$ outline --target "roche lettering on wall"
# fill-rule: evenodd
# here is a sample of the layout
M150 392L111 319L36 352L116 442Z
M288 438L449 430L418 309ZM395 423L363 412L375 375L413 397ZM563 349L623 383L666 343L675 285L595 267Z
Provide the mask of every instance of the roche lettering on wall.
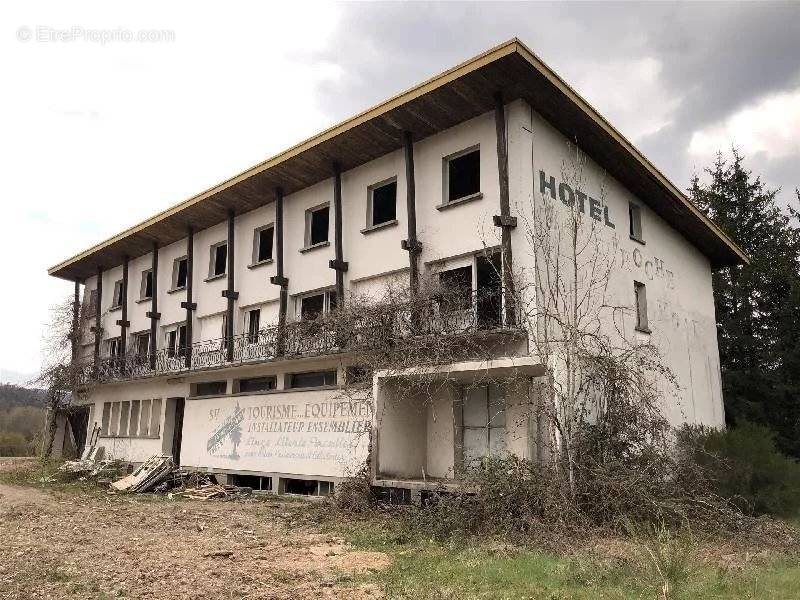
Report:
M575 206L576 202L579 211L584 214L588 213L591 218L614 230L615 226L611 219L608 206L604 206L602 202L580 190L574 190L567 182L558 182L554 176L547 176L544 170L539 170L540 191L541 195L548 195L554 200L558 199L567 207Z

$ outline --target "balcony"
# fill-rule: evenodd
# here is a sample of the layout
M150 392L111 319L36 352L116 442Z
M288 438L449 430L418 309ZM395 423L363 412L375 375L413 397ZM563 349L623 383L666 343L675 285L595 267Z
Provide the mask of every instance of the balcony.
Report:
M490 296L474 294L457 300L440 296L422 303L407 303L397 306L373 305L361 311L333 312L315 319L268 326L255 333L243 333L232 337L203 341L175 349L165 348L156 351L155 355L134 353L124 356L105 358L79 366L78 382L82 385L178 374L234 366L381 348L384 343L394 345L403 340L498 333L519 332L516 323L503 323L501 308L501 294L495 293Z

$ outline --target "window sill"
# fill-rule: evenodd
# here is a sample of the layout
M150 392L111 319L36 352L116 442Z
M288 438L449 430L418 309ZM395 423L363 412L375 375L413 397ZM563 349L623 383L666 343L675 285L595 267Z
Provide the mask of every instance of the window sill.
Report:
M269 259L264 260L253 263L247 266L248 269L254 269L261 266L268 265L273 263L273 259L269 257Z
M646 242L643 240L632 235L630 237L631 240L636 242L642 245L646 245Z
M374 225L369 226L364 228L359 231L363 234L368 234L374 231L398 225L398 219L393 219L388 221Z
M444 203L437 205L436 209L441 211L452 207L468 203L469 202L482 199L484 194L481 192L477 192L477 193L466 196Z
M167 294L172 294L183 291L186 291L186 285L181 287L174 288L167 290Z
M299 250L300 253L304 253L320 248L326 247L330 245L330 241L319 242L319 243L304 247Z
M152 297L148 297L146 298L142 298L135 300L136 305L137 304L141 304L143 303L152 301Z
M114 305L116 306L112 306L109 308L109 312L113 312L121 310L122 306L120 305Z
M637 326L636 325L635 330L640 333L650 335L653 331L647 327L641 327Z
M227 275L227 273L221 273L221 274L210 276L204 279L204 282L209 282L221 279Z

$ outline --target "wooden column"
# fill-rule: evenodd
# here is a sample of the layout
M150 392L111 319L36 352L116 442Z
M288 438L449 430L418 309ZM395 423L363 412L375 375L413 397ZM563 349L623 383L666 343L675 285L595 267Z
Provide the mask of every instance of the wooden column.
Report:
M161 316L158 310L158 243L153 243L151 275L152 280L151 293L151 310L145 314L150 318L150 335L148 352L150 369L154 370L156 367L156 342L158 321Z
M500 214L493 217L494 225L501 228L501 248L505 327L515 324L514 291L512 261L511 231L517 224L517 219L510 214L508 161L507 138L505 114L502 92L497 92L494 97L495 101L495 115L497 146L497 153L500 199Z
M192 362L193 326L193 312L198 307L193 301L193 228L189 227L187 233L187 268L186 291L186 301L181 303L181 307L186 310L186 334L187 346L185 356L185 367L190 370Z
M276 342L276 354L280 356L285 353L285 328L288 304L288 286L289 280L285 277L284 268L284 239L283 216L283 190L278 186L275 190L275 209L276 213L275 222L275 235L276 275L269 278L272 284L280 286L279 312L278 325L278 338Z
M417 240L416 219L415 188L415 176L413 142L412 132L404 131L403 136L406 184L407 192L406 198L407 210L407 239L402 241L402 248L408 251L410 268L409 277L410 289L413 296L418 290L419 271L418 258L422 248L421 243Z
M235 242L235 212L232 208L228 213L227 263L227 289L222 292L223 297L227 298L226 347L226 358L229 362L233 360L234 352L234 301L238 298L238 294L235 290L235 281L234 277L235 261L235 254L234 250Z
M348 265L343 258L342 208L341 185L341 166L337 163L333 163L334 179L334 196L335 232L334 240L335 248L335 260L328 261L330 268L335 270L336 276L336 284L337 304L340 306L344 299L344 272L348 270Z
M122 295L121 318L116 322L120 327L120 355L124 360L127 350L127 328L131 325L127 319L128 291L129 263L129 258L126 254L123 263Z
M80 281L76 280L74 283L74 295L72 307L72 320L70 340L71 342L71 361L74 366L77 359L80 334L79 328L80 328L79 318L80 312Z
M102 296L102 279L103 271L102 267L98 267L97 271L96 290L95 322L93 329L94 334L94 357L93 355L95 369L99 366L100 346L102 333L101 318Z

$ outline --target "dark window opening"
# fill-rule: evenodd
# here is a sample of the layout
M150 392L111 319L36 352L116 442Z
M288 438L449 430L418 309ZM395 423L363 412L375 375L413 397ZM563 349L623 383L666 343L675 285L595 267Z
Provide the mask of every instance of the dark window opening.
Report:
M212 275L215 276L226 274L227 264L227 259L228 255L227 250L227 244L225 243L214 247L213 260L213 271Z
M281 480L283 487L283 493L311 496L328 496L333 494L334 488L334 483L327 481L285 478Z
M145 358L149 355L150 337L150 333L142 333L137 336L137 345L136 350L138 358Z
M441 291L441 300L440 305L442 310L447 312L467 310L471 308L472 300L472 266L467 266L441 272L439 276Z
M260 328L260 309L255 309L248 311L248 339L249 343L256 343L258 340Z
M324 312L324 294L316 294L318 295L308 296L301 299L301 305L300 316L301 320L314 320Z
M447 166L448 170L447 176L448 184L448 201L452 201L481 192L480 191L480 150L475 150L450 159L449 158Z
M152 298L153 290L153 274L151 269L147 271L143 272L142 290L141 297L143 299L147 299Z
M98 306L98 289L90 290L89 295L87 314L88 317L93 317L97 314Z
M647 307L646 286L642 283L634 281L635 306L637 323L635 329L645 332L649 332L647 313Z
M396 180L372 189L372 224L373 226L392 221L396 219L396 206L397 184Z
M328 241L329 223L329 207L327 206L309 212L309 226L308 245L311 246Z
M109 340L109 356L112 358L117 358L121 356L121 338L113 338Z
M224 395L227 391L227 381L213 381L211 382L207 382L197 383L195 386L195 396Z
M629 208L630 238L641 242L643 241L642 234L641 209L642 208L630 202Z
M502 282L501 273L502 265L500 252L489 256L478 256L476 261L477 281L477 320L479 328L490 329L500 327L502 320Z
M263 376L265 377L260 377L244 379L239 380L239 392L250 392L267 391L276 389L276 376Z
M378 501L383 504L396 505L408 505L412 503L411 489L392 487L373 487L372 490Z
M114 290L112 300L112 307L116 308L122 306L123 300L123 284L122 280L117 280L114 285Z
M230 476L232 484L239 487L248 487L255 491L272 491L272 477L252 475L237 475L239 474Z
M185 354L187 343L187 331L185 325L180 325L174 330L167 332L167 352L169 357L184 356Z
M337 381L337 374L335 370L330 371L323 371L299 373L293 373L289 375L289 389L327 386L336 385Z
M184 258L184 259L177 259L176 273L175 288L180 289L186 287L187 283L188 271L188 260Z
M263 262L272 259L273 249L274 227L268 227L258 230L257 253L255 262Z

